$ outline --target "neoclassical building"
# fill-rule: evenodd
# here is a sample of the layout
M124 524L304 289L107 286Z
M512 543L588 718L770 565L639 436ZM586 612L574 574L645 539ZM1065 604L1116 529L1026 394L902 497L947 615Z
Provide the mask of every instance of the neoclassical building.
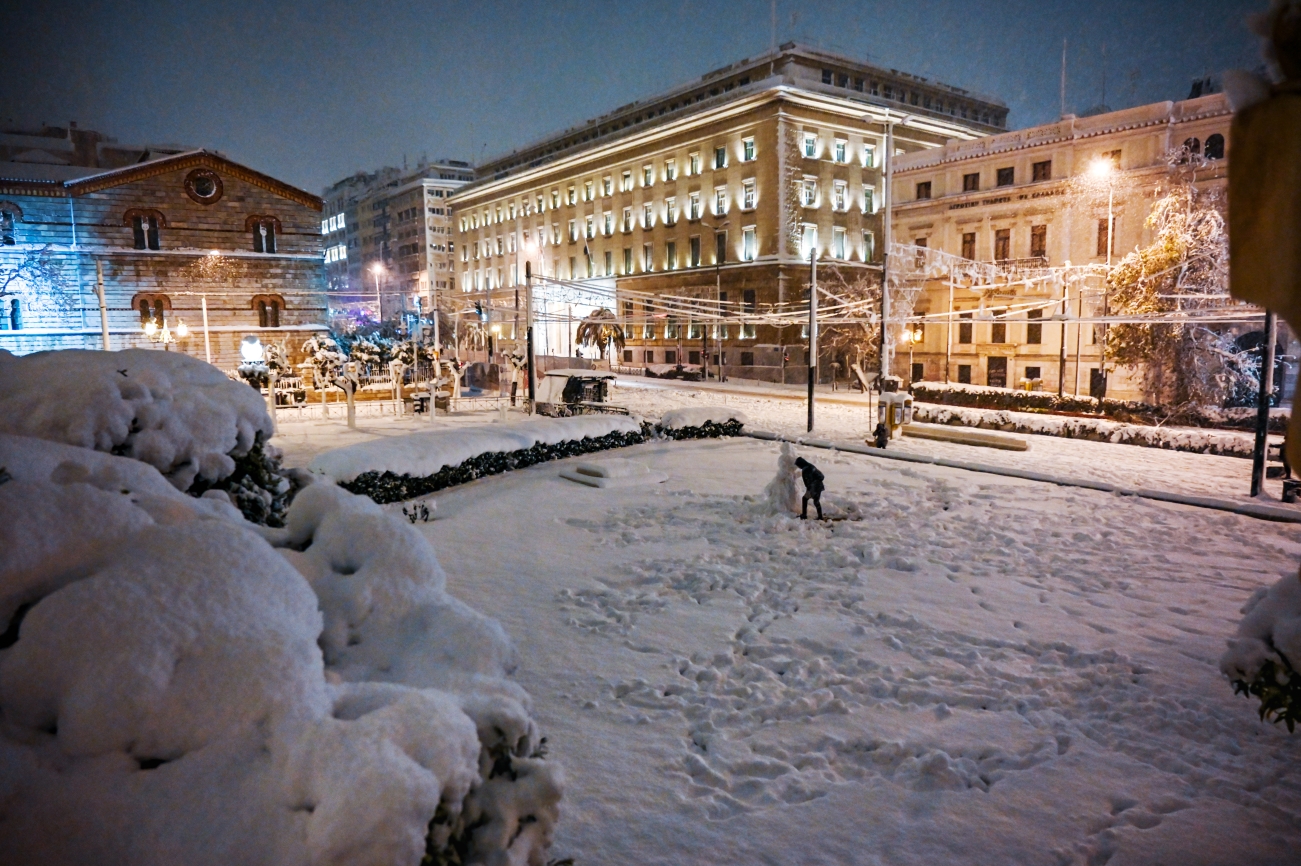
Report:
M0 347L19 354L48 349L152 346L187 352L226 368L239 364L238 346L245 336L258 335L263 343L278 343L293 357L309 333L325 330L326 310L320 198L207 150L154 155L145 149L137 163L111 169L48 159L0 162L0 274L10 277L0 300ZM159 345L163 330L176 342Z
M1109 249L1112 262L1153 239L1147 220L1154 202L1177 176L1189 179L1204 190L1226 185L1231 111L1222 93L1180 101L1156 103L1087 117L1066 116L1057 122L905 154L895 162L893 218L895 241L938 252L934 257L915 249L917 258L928 258L934 271L917 303L916 314L927 318L909 370L907 347L896 352L893 372L902 378L1014 387L1038 378L1044 390L1077 393L1142 399L1143 395L1133 377L1120 370L1103 382L1099 324L1060 321L1063 309L1071 317L1099 318ZM1053 278L1066 265L1075 265L1074 281ZM964 261L994 265L986 271L963 267ZM951 268L960 274L951 284L947 274Z
M877 279L881 242L882 168L887 125L909 117L908 125L896 127L895 148L904 153L973 139L1005 128L1007 110L1003 103L926 79L789 44L763 56L729 65L675 90L634 103L478 167L476 181L452 195L456 284L462 295L510 307L528 261L544 277L602 287L630 337L621 361L630 365L702 362L706 327L686 313L670 314L655 298L681 298L681 309L710 307L734 321L723 329L708 326L734 375L795 382L803 373L794 357L805 345L800 327L745 322L746 317L806 303L809 251L842 270Z

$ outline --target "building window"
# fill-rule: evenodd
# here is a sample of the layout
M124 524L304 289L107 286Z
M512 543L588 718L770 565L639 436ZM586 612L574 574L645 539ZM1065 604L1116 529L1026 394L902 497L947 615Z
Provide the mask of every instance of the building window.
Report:
M1010 250L1010 229L999 229L995 231L994 244L994 257L995 261L1005 261L1011 259Z
M803 138L803 155L807 158L816 158L817 154L817 147L818 141L816 133L804 133Z
M844 212L848 210L848 202L847 183L842 181L835 181L833 187L833 210Z
M604 276L613 276L613 253L610 249L604 252Z
M741 311L742 315L754 315L757 311L757 298L756 291L752 289L747 289L742 291L742 307ZM740 331L739 335L740 339L756 339L756 328L754 324L748 323L743 323L740 327Z
M807 208L816 207L817 201L817 184L816 179L810 178L805 178L801 183L801 205Z
M585 227L584 234L585 238L589 240L593 239L595 235L594 218L593 216L587 216L585 219Z
M653 167L650 163L643 166L643 172L642 187L649 187L653 185L654 179L654 174Z
M691 152L688 158L688 176L695 176L701 174L701 160L699 152Z
M666 349L664 352L665 364L673 365L677 363L677 351L674 349ZM666 325L665 339L676 339L676 325ZM673 336L669 335L670 327L673 331Z
M0 244L7 245L13 245L16 243L15 232L15 218L14 213L9 210L4 210L0 212Z
M206 205L216 203L223 195L223 184L221 178L214 172L205 168L196 168L188 173L184 181L184 187L187 194L193 201Z
M1014 167L1005 167L1003 168L998 168L996 174L996 186L1001 187L1014 185L1015 179L1015 171Z
M742 201L742 208L746 210L750 210L756 207L756 193L757 189L755 180L747 180L743 182Z
M816 225L810 224L804 224L802 232L801 252L803 259L808 259L813 252L817 249L817 229Z
M1098 219L1097 228L1097 234L1096 255L1100 257L1107 257L1109 250L1109 227L1107 218Z
M676 241L668 241L666 244L666 270L677 270Z
M1006 322L1002 321L995 321L991 323L991 332L990 342L996 344L1001 344L1006 342ZM1003 315L1001 310L994 313L997 315Z
M752 162L756 157L755 140L751 137L742 140L742 162Z
M654 223L654 213L653 206L650 202L643 205L643 215L642 222L643 228L649 229L653 227Z
M963 191L966 192L980 190L980 176L978 172L974 173L964 174L963 179Z
M715 190L714 208L713 211L714 215L721 216L727 214L727 203L728 199L726 187L721 187Z
M1035 225L1031 227L1030 246L1030 256L1033 258L1046 258L1046 253L1047 225Z
M971 384L971 376L972 368L970 364L958 364L958 384Z
M932 185L931 181L925 181L916 183L916 200L923 200L932 198Z
M675 159L669 159L665 161L665 181L672 181L676 180L676 163Z
M560 199L560 195L559 190L554 188L551 192L551 207L553 210L559 207Z
M583 195L583 202L591 202L594 198L594 183L591 181L584 182Z
M971 260L976 259L976 234L972 232L962 234L962 257Z
M689 267L700 267L701 261L701 245L699 236L692 236L689 240Z
M1042 343L1042 331L1043 325L1037 321L1043 318L1043 309L1035 309L1027 311L1027 319L1030 320L1027 326L1027 330L1026 343L1037 345ZM1037 372L1035 376L1029 376L1027 373L1027 378L1038 378Z
M1199 138L1193 137L1185 140L1183 147L1186 156L1199 155L1201 152L1201 143Z
M1032 181L1035 182L1047 181L1051 179L1052 169L1052 164L1051 160L1047 160L1033 163L1032 168Z
M757 230L755 226L743 227L743 242L742 257L744 261L751 262L755 261L757 254Z
M279 229L279 221L276 217L251 216L246 219L246 231L250 231L252 239L252 251L259 253L276 253L276 239Z
M632 207L624 207L622 213L622 221L621 226L624 233L632 231Z
M633 251L631 247L623 248L623 274L626 275L631 274L633 270Z
M677 218L676 197L670 197L666 199L665 221L665 225L669 227L676 225Z
M832 241L831 254L833 258L842 260L847 258L846 253L846 231L842 228L836 227L832 229Z
M633 363L633 349L625 349L622 354L623 356L623 360L627 363Z
M874 200L874 187L870 185L864 184L862 191L862 212L866 214L875 213Z
M604 197L608 197L612 194L613 190L612 177L607 175L602 180L602 193Z
M1219 160L1224 158L1225 149L1225 141L1223 135L1217 133L1210 136L1206 139L1204 154L1205 158L1209 160Z
M645 243L643 247L643 272L653 272L653 243Z
M688 219L692 221L699 220L701 216L701 204L700 195L697 191L689 194L688 205L689 212Z
M870 168L875 167L876 163L876 145L869 143L863 144L863 167Z
M252 298L252 307L257 311L259 328L280 328L280 314L285 306L283 298L277 295L272 296L260 295Z
M654 350L645 350L644 355L644 363L649 364L654 364ZM644 339L651 339L653 338L649 332L649 325L646 329L648 333L645 333Z
M166 322L166 315L172 308L170 297L164 294L156 293L139 293L132 298L132 308L139 312L141 326L152 321L161 328Z
M153 210L130 209L124 216L124 224L132 227L133 231L134 249L160 250L160 228L166 227L166 222L161 212Z
M622 172L621 179L621 191L628 192L633 189L633 179L631 170L626 170Z
M838 163L848 163L848 141L841 139L836 139L834 145L834 161Z
M725 231L716 231L715 236L715 264L721 264L726 262L727 239L727 235Z
M613 234L614 225L612 212L606 211L603 215L603 232L604 236L609 237Z
M1122 150L1118 149L1117 150L1113 150L1105 154L1105 158L1109 159L1113 169L1121 170Z
M959 313L958 340L958 344L971 344L973 341L973 325L972 320L973 314L970 312Z

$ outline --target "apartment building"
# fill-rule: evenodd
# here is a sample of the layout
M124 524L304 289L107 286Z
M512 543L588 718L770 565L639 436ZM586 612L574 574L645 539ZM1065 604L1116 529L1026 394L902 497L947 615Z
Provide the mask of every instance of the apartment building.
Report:
M1014 387L1038 379L1045 390L1099 395L1143 399L1137 378L1123 370L1104 376L1100 325L1060 321L1061 316L1096 318L1103 313L1106 266L1153 239L1146 222L1154 202L1181 176L1206 189L1226 185L1231 111L1222 93L1180 101L1168 101L1085 117L1065 116L1060 121L903 155L894 164L894 241L934 251L935 278L928 281L916 307L917 314L935 318L921 329L923 341L913 346L911 370L906 351L896 354L895 374L906 378ZM963 261L994 264L989 270L964 268Z
M510 307L528 264L546 280L569 282L601 286L630 339L621 360L629 365L723 362L737 375L795 382L802 371L784 365L804 344L800 328L744 319L806 302L809 255L814 251L832 267L879 280L883 162L887 124L909 117L908 126L896 126L895 147L899 153L937 147L950 140L969 140L1004 128L1007 110L1003 103L939 83L788 43L768 54L729 65L685 86L642 100L477 167L477 181L453 195L456 284L462 294ZM696 299L733 320L725 326L690 321L690 316L668 313L656 298Z
M412 170L385 167L374 172L355 174L330 186L325 192L321 231L324 241L326 269L332 297L338 306L358 302L373 310L377 299L383 302L383 318L414 309L417 296L424 311L432 309L432 298L451 289L453 278L452 255L453 235L448 197L474 177L470 164L454 160L422 161Z

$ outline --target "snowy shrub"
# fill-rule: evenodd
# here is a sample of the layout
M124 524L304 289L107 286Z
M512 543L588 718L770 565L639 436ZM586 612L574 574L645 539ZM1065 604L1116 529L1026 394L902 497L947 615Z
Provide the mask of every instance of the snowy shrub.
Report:
M294 864L542 863L557 819L562 781L529 714L527 694L508 678L516 653L499 625L446 594L443 573L427 541L415 528L328 483L308 486L289 510L284 529L254 528L221 499L183 496L145 464L77 447L0 435L0 463L12 476L0 489L0 708L6 723L0 737L1 863Z
M1293 665L1293 660L1301 661L1301 575L1288 575L1267 588L1258 589L1242 609L1244 617L1220 662L1222 672L1233 682L1235 692L1258 698L1261 703L1259 711L1261 719L1285 724L1291 733L1301 718L1301 675Z
M693 407L670 410L663 415L657 427L664 437L674 439L686 439L715 438L740 435L743 427L748 420L744 414L736 410L725 407Z
M130 349L117 352L74 350L41 352L19 357L0 350L0 431L93 449L143 461L163 473L176 489L199 495L211 489L225 490L249 519L274 525L280 521L293 485L280 466L278 451L267 444L274 430L262 396L242 382L232 380L211 365L182 353Z
M947 406L960 406L980 409L1075 414L1082 413L1102 415L1117 422L1139 425L1177 424L1182 426L1244 430L1255 430L1256 408L1238 408L1223 409L1203 407L1166 408L1142 402L1068 395L1059 396L1051 392L1025 391L974 385L928 382L916 382L910 389L916 401ZM1283 410L1273 410L1270 419L1270 431L1282 434L1286 429L1289 414Z

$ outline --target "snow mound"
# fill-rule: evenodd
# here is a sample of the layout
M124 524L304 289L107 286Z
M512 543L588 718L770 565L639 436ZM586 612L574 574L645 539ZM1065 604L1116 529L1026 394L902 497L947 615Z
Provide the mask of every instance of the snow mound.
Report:
M748 418L744 413L728 407L716 406L704 406L673 409L663 414L660 421L660 426L668 431L691 427L700 427L708 423L721 425L729 421L736 421L742 424L748 423Z
M1301 664L1301 575L1288 575L1270 586L1258 589L1242 609L1244 617L1239 624L1236 637L1228 641L1229 648L1222 657L1220 663L1222 672L1231 679L1250 682L1256 679L1267 661L1277 661L1280 655L1290 664Z
M182 353L129 349L116 352L81 350L48 351L19 356L0 350L0 432L27 436L123 455L148 463L164 474L180 490L188 489L197 476L212 481L229 475L235 468L233 457L249 452L260 433L267 440L274 432L261 394L244 384L230 380L214 366Z
M563 780L547 761L522 688L507 679L516 654L499 625L445 594L443 573L428 542L412 527L386 516L372 503L326 484L309 485L295 501L283 530L258 529L240 519L227 502L181 495L154 469L134 460L22 437L0 436L0 462L13 478L0 482L0 707L6 724L0 736L0 863L417 864L429 853L439 862L541 863L557 818Z
M387 472L418 477L435 475L442 468L455 466L482 454L521 451L538 444L553 445L568 441L602 437L612 433L640 433L641 425L628 415L596 414L561 418L544 418L507 425L496 424L416 433L394 438L373 440L344 447L317 455L310 468L336 481L347 482L366 472Z

